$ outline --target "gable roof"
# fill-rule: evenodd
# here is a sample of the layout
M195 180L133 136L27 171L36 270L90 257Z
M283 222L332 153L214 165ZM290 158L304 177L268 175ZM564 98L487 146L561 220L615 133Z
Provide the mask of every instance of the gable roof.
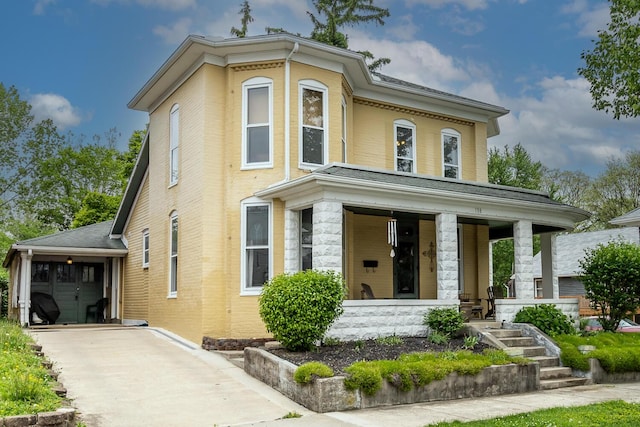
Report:
M122 256L127 253L127 249L121 239L111 239L110 232L113 221L107 221L99 223L93 224L44 236L38 237L17 242L12 245L5 258L3 266L7 267L17 252L27 251L31 250L35 253L74 255L87 254L87 255L118 256Z
M588 232L558 235L556 239L556 272L559 277L570 277L577 276L581 269L579 263L585 256L585 250L594 248L599 244L606 244L612 241L619 239L633 243L640 244L640 232L638 227L627 227L623 228L618 228ZM539 253L534 256L534 277L538 278L542 276L541 269L541 254Z

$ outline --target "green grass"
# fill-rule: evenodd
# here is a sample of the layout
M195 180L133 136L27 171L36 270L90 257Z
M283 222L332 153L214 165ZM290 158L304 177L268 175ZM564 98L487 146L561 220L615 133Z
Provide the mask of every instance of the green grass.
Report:
M609 373L628 372L640 371L640 334L626 333L599 332L594 334L585 336L571 335L559 335L554 338L561 349L561 358L563 365L584 371L589 371L588 358L595 358L599 360L603 369ZM597 349L584 355L577 348L582 345L594 345Z
M572 427L576 426L585 427L615 426L620 427L634 427L640 425L640 404L634 404L621 401L610 401L586 406L554 408L478 421L464 422L457 421L451 422L443 422L429 425L436 427L454 426L477 427Z
M61 399L51 389L52 381L46 370L41 364L41 359L34 355L29 345L32 341L30 337L24 334L18 325L5 320L0 320L0 417L17 415L34 414L40 412L54 411L61 406Z

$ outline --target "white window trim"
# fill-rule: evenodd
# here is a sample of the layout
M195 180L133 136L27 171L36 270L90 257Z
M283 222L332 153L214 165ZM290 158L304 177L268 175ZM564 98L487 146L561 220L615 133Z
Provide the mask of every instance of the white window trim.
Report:
M172 244L172 238L173 222L178 220L178 213L174 211L170 216L169 227L169 243L168 247L169 249L168 253L169 257L168 298L177 298L178 278L178 271L177 268L175 274L176 280L176 290L172 290L172 273L171 275L173 263ZM180 232L179 221L178 224L178 249L176 255L175 255L179 262L179 251Z
M441 145L442 167L442 175L444 178L445 174L446 166L454 166L457 170L456 179L462 179L461 151L462 142L461 138L461 134L453 129L448 128L441 130ZM449 163L445 163L444 146L444 136L452 136L456 137L458 141L457 154L457 165Z
M269 168L273 168L273 83L271 79L261 77L257 77L248 80L242 84L242 160L241 169L248 169ZM248 113L248 89L261 88L266 86L268 90L268 99L269 109L268 113L269 139L269 159L265 162L247 162L247 150L248 152L247 141Z
M149 266L150 254L149 242L150 244L149 232L148 228L142 231L142 267L144 268L148 268ZM147 260L144 259L147 258Z
M315 169L328 163L329 149L328 144L329 126L328 103L328 88L320 82L313 80L300 80L298 87L299 96L298 104L299 130L298 128L299 146L299 167L302 169ZM308 89L321 92L323 93L323 164L307 163L303 162L303 93L304 89Z
M247 265L246 258L246 243L247 207L256 206L268 206L269 217L268 220L269 225L268 240L269 262L268 260L269 280L273 277L273 207L271 202L254 197L241 201L241 253L240 296L255 296L261 294L263 287L247 287L246 282L247 279L246 274Z
M412 168L411 173L416 173L416 144L417 146L416 128L415 124L407 120L400 119L394 121L393 133L394 155L394 170L398 172L398 161L397 138L397 128L400 127L407 128L412 130L413 137L412 150Z
M170 111L169 130L169 187L173 186L178 183L179 175L179 156L180 134L180 109L179 104L174 104ZM175 157L175 174L174 171L174 155ZM174 114L176 115L174 123ZM175 125L175 131L173 130Z
M346 164L348 160L347 153L347 104L346 100L343 95L341 100L342 106L342 132L341 136L342 150L342 162Z

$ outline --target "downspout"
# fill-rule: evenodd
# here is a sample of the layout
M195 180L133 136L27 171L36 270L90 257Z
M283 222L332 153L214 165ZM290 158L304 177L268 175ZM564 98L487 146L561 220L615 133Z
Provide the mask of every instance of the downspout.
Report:
M285 128L284 136L285 142L285 174L284 181L287 182L290 180L290 112L290 59L299 49L299 43L295 41L294 47L286 58L285 63Z

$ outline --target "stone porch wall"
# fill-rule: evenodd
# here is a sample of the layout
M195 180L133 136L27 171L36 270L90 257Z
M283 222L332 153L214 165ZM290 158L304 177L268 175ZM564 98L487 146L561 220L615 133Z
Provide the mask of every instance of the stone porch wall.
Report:
M553 304L571 319L577 322L579 315L579 303L577 298L542 299L514 299L509 298L505 299L495 299L496 313L496 322L513 322L514 318L518 311L524 307L546 304Z
M346 341L350 341L396 335L401 336L427 336L428 329L423 323L424 315L434 308L458 308L460 300L403 300L382 299L378 300L347 300L343 301L344 313L331 327L325 336Z

